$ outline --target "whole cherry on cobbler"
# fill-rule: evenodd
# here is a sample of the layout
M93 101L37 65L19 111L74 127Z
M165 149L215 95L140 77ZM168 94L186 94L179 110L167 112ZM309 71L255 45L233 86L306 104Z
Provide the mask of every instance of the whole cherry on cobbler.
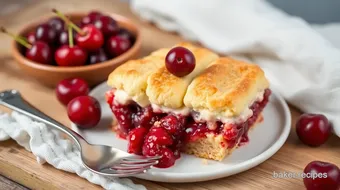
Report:
M329 137L331 133L331 126L328 120L325 115L319 114L304 114L299 117L299 118L296 124L296 132L300 140L304 143L311 146L319 146L325 143Z
M170 50L166 56L165 61L167 70L174 75L180 77L186 76L194 70L196 62L194 54L189 50L187 48L181 47L175 47Z
M319 161L315 161L311 162L306 166L304 170L304 174L306 175L303 180L304 184L307 189L308 190L339 190L340 188L340 169L335 165L331 163Z
M101 116L101 110L99 102L94 98L90 96L80 96L71 100L67 106L67 111L69 119L79 127L85 129L94 127L99 123Z
M62 104L66 106L71 100L79 96L83 96L88 95L89 91L89 87L86 81L80 78L68 78L70 79L65 79L59 82L56 87L56 94L57 98Z

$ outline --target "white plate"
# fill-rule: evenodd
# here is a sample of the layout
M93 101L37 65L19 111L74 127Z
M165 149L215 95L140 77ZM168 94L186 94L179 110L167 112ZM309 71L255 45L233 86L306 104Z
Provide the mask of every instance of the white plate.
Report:
M220 162L210 160L204 164L202 159L191 155L181 154L181 158L176 161L175 165L167 169L159 169L157 168L149 170L146 174L137 175L136 177L152 181L167 182L194 182L210 180L225 177L245 171L258 165L268 159L280 149L287 139L290 130L291 122L290 113L287 105L281 96L274 89L269 101L264 111L264 121L256 126L256 128L249 133L250 142L234 151L232 155ZM96 128L87 130L79 130L75 125L71 125L73 129L78 132L91 143L96 144L101 144L113 146L122 150L126 151L127 147L127 141L117 138L115 134L109 129L112 119L112 113L109 107L105 101L105 92L110 89L105 82L92 90L90 95L98 99L102 109L102 119Z

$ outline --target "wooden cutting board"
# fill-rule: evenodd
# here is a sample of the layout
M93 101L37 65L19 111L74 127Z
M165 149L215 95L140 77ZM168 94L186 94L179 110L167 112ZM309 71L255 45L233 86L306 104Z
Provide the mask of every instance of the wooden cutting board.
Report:
M137 183L145 185L148 189L165 190L172 189L176 190L193 189L197 190L254 189L283 189L298 190L303 189L303 184L302 179L278 179L273 177L273 172L302 172L305 165L314 160L322 160L340 164L340 142L339 138L334 136L324 145L318 148L311 148L301 144L292 128L291 134L283 147L271 158L262 164L246 172L226 178L204 182L182 184L158 183L136 179L132 179ZM5 15L0 15L0 25L4 25L9 29L15 31L31 20L44 15L51 15L50 8L57 8L63 12L72 11L88 11L94 9L98 9L107 12L112 12L124 15L132 19L141 27L143 42L142 51L141 55L143 56L161 47L168 47L182 40L179 36L162 31L150 24L140 21L129 9L128 4L117 0L99 0L95 1L85 0L80 1L72 0L33 0L24 7L20 7L16 12ZM34 189L101 189L101 187L90 183L74 174L58 170L47 164L43 165L39 165L33 155L11 140L4 142L0 142L0 174L27 187ZM20 90L26 99L27 99L35 106L47 114L64 124L69 126L69 121L65 112L65 108L58 103L55 97L53 89L47 88L41 85L35 80L28 77L18 69L15 62L11 57L9 50L10 40L7 36L0 35L0 90L15 88ZM297 110L291 107L291 112L294 124L296 117L300 114ZM2 184L0 187L8 187L8 184ZM8 110L1 107L0 110L8 112Z

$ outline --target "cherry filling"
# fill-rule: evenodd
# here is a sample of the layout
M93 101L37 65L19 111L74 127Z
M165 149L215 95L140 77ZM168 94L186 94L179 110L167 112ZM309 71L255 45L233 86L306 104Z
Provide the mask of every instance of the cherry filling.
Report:
M199 123L194 120L191 115L187 116L177 115L165 113L154 113L151 106L145 107L141 107L135 103L131 103L127 105L123 105L119 104L114 101L114 90L107 92L106 99L112 110L117 120L119 127L117 131L121 137L127 138L129 142L128 147L128 152L148 156L162 155L160 162L155 166L162 168L166 168L174 165L176 159L180 158L180 151L185 144L206 137L206 134L223 135L226 142L221 145L229 149L230 149L236 146L240 141L239 145L241 145L248 142L248 130L257 120L260 114L268 102L271 93L270 89L266 89L262 101L254 102L250 107L253 113L252 116L242 123L238 124L224 124L219 121L216 122L216 129L212 130L209 129L206 122Z

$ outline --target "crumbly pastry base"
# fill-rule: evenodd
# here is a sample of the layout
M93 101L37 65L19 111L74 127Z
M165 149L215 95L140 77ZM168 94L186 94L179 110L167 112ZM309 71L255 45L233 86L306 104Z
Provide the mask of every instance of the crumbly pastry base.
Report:
M239 147L239 142L235 145L232 149L227 149L228 145L227 141L223 138L222 134L216 135L212 134L208 134L205 138L201 138L193 142L190 142L185 145L183 151L185 153L194 155L201 158L209 159L218 161L222 161L225 157L231 154L235 149ZM258 117L256 122L249 128L248 132L255 128L256 124L257 124L263 121L263 117L261 113L259 117ZM240 137L239 141L241 140L241 138Z

